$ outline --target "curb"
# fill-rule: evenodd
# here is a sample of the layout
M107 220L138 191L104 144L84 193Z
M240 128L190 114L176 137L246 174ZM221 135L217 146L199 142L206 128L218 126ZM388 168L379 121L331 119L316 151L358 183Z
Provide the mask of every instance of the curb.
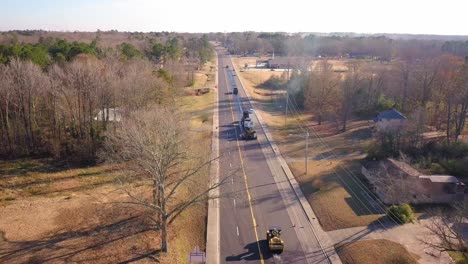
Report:
M324 253L333 264L341 264L342 262L336 252L334 246L334 244L326 232L322 229L312 208L303 194L294 176L286 162L282 156L262 117L256 112L254 112L262 128L272 150L281 166L303 209L311 225L312 229L316 236L318 242ZM239 81L244 89L244 90L251 105L253 105L251 98L250 93L244 84L241 78L237 76ZM240 72L237 66L231 58L232 64L238 74Z

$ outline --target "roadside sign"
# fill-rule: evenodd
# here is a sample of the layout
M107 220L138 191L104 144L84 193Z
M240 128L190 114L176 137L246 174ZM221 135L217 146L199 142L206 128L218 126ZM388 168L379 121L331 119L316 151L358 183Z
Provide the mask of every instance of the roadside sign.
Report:
M188 262L191 263L206 263L206 256L205 252L201 252L198 246L196 246L193 251L189 255Z

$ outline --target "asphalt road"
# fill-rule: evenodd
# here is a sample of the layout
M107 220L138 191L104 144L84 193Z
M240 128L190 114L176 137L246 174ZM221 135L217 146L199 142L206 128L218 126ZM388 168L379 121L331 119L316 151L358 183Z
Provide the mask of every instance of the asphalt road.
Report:
M230 58L219 51L218 76L219 123L220 179L228 177L225 184L220 187L220 253L220 263L328 263L328 262L298 201L283 172L275 167L274 161L266 156L264 148L268 148L263 132L256 118L252 118L255 124L259 140L241 140L240 135L242 131L237 123L241 117L241 109L248 110L252 108L240 83L232 70L233 66ZM265 239L268 226L282 226L282 238L285 242L285 251L280 255L273 255L269 253ZM234 96L231 92L234 85L238 87L240 93ZM224 67L229 64L229 68Z

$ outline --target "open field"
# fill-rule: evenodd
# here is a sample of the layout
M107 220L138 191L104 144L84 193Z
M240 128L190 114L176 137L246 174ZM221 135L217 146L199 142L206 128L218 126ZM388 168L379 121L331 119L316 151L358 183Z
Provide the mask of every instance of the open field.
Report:
M134 208L125 203L130 199L124 190L140 192L144 195L151 193L144 181L136 179L130 180L126 177L124 165L101 165L79 168L71 168L61 162L57 164L48 159L27 159L0 161L0 263L75 263L79 262L96 263L124 263L137 261L139 263L186 263L188 253L197 245L203 250L205 246L206 220L206 204L197 204L187 210L174 222L169 230L169 254L159 254L159 234L150 228L152 223L146 217L150 212L141 208ZM191 131L187 131L194 153L200 157L208 157L211 150L211 130L214 93L210 92L201 96L189 95L182 96L178 102L191 120ZM214 88L214 80L209 78L211 69L208 64L195 76L207 76L197 80L197 87L205 87ZM193 179L197 188L203 188L207 181L208 167ZM191 186L181 188L178 195L182 199L189 195ZM128 180L121 184L122 179Z
M256 92L258 86L272 76L280 77L282 73L275 71L246 71L239 73L243 80L253 99L260 107L257 111L263 118L269 127L277 144L300 185L304 193L317 215L322 226L326 231L372 224L381 224L383 212L376 203L369 202L367 189L358 179L360 174L358 165L356 161L363 158L364 148L371 141L371 133L370 124L366 121L352 120L349 124L347 133L337 133L337 128L335 124L325 121L320 127L312 121L313 116L309 114L302 114L287 118L286 124L281 100L271 96L265 96ZM309 158L308 165L308 174L304 176L304 157L305 145L304 140L300 138L302 132L298 127L305 124L312 133L310 138L308 153ZM240 67L244 63L244 58L235 58L235 63Z
M357 241L337 248L337 253L344 264L416 264L417 260L400 244L384 239L380 239L376 240L367 240Z

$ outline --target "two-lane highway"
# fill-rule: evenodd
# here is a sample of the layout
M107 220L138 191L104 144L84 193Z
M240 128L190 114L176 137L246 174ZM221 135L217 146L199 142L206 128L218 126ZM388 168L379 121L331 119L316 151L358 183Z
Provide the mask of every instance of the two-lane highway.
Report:
M253 119L256 126L258 140L240 140L241 131L238 124L243 110L251 109L251 105L246 96L242 86L232 70L233 65L229 56L220 53L218 64L218 89L220 172L220 176L233 175L220 189L221 198L220 203L220 263L329 263L315 236L311 226L284 173L269 153L271 148L254 114ZM265 237L268 226L282 226L282 238L285 242L285 251L280 255L274 256L268 251ZM236 85L239 90L239 95L232 95L232 89Z

